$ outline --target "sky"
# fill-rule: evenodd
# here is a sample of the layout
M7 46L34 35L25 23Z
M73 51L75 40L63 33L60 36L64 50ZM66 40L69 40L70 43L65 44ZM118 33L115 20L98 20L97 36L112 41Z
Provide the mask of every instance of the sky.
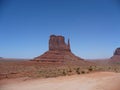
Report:
M33 58L42 54L46 51L48 50L48 44L49 36L52 34L59 35L63 35L67 41L68 38L70 38L71 48L72 52L78 56L87 59L109 58L113 55L114 50L118 47L120 47L120 0L0 0L0 57L13 58Z

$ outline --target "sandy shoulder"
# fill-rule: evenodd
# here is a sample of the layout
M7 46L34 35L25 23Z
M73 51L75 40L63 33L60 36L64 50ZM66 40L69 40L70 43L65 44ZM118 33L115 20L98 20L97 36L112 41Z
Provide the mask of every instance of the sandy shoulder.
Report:
M120 90L120 73L106 72L97 72L95 73L88 74L82 75L77 75L61 77L54 78L40 79L29 80L29 78L9 79L11 80L1 80L0 83L0 90Z

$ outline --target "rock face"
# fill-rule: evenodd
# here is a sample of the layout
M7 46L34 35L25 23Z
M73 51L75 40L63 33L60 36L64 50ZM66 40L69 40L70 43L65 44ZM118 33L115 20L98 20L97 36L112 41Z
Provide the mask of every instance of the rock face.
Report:
M50 36L49 45L49 50L52 51L57 51L55 50L60 51L71 51L70 48L69 38L68 40L68 44L65 43L65 40L63 36L58 36L52 35Z
M119 55L120 57L120 48L117 48L114 53L114 55Z
M113 55L110 60L110 62L120 62L120 48L117 48L113 54Z
M83 65L87 63L82 59L74 55L71 51L70 46L70 42L68 38L68 42L66 45L64 37L62 36L51 35L49 41L49 50L43 54L39 56L34 58L33 61L43 62L47 63L45 62L60 62L69 63L73 63L80 64L77 62L79 62Z

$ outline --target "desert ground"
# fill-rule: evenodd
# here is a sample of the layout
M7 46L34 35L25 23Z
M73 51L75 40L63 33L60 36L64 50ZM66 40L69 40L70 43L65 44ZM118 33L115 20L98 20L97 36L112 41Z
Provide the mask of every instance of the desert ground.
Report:
M101 61L97 60L90 62L92 63L87 62L86 64L77 64L75 65L71 63L62 63L56 62L52 63L48 62L47 63L41 62L43 63L40 62L24 60L1 60L0 63L0 90L120 90L120 84L119 86L120 80L120 65L119 63L113 64L107 63L109 62L105 60Z
M12 79L6 80L8 79L1 80L0 85L0 90L120 90L120 73L108 72L93 72L95 73L87 74L78 75L66 76L62 76L54 78L38 79L32 79L32 80L28 78L22 78Z

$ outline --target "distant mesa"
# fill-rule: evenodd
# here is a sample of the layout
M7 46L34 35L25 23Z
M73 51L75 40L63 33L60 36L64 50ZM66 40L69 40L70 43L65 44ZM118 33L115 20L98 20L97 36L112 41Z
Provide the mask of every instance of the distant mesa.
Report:
M120 47L116 49L114 53L114 57L116 55L120 56Z
M114 62L120 62L120 47L118 48L117 48L113 54L112 58L111 56L111 61Z
M80 63L83 64L86 62L81 58L76 56L71 52L70 44L70 40L68 39L67 45L65 42L65 38L62 36L51 35L49 41L49 50L43 54L39 56L34 58L33 61L44 62L63 62L74 63L76 62L74 61L79 61L75 63L82 62Z
M3 59L3 57L0 57L0 59Z

